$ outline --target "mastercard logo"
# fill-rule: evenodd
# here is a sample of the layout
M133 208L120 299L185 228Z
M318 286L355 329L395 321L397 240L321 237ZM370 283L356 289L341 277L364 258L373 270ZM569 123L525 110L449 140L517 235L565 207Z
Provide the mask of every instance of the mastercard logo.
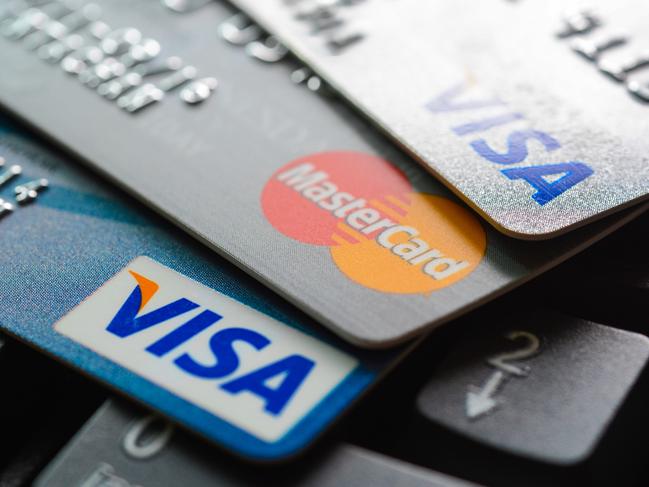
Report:
M416 192L403 173L384 160L367 154L352 152L327 152L307 156L291 162L277 171L265 186L261 200L265 216L278 231L295 240L308 244L329 247L332 260L342 273L358 284L382 292L406 294L427 294L455 283L474 271L484 256L486 245L486 235L479 221L470 211L444 197Z

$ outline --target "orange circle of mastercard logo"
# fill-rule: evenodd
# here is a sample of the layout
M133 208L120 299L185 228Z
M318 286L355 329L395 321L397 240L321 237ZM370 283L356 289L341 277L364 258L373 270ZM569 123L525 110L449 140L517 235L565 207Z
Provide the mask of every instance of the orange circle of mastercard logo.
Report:
M371 155L353 152L326 152L307 156L291 162L278 170L264 188L261 199L264 213L271 224L284 235L301 242L329 247L332 259L341 272L357 283L378 291L394 293L428 293L446 287L470 274L480 263L486 248L486 235L477 218L468 210L444 197L415 192L405 175L386 161Z

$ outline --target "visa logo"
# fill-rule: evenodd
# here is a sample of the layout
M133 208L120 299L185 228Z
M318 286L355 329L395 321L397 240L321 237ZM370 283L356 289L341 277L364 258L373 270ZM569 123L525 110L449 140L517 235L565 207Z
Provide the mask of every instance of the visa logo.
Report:
M472 83L461 83L439 94L425 105L430 113L440 116L448 116L460 115L464 119L458 120L450 127L455 136L468 139L467 146L483 160L496 165L500 173L512 181L522 180L534 190L529 197L540 206L544 206L594 174L594 170L588 165L579 161L571 161L534 163L530 146L538 146L543 150L535 152L536 157L542 158L562 148L561 142L549 133L531 128L524 115L508 108L504 101L490 95L472 95L471 91L481 91L479 86ZM486 136L493 136L494 131L505 140L490 141ZM497 147L505 145L504 151Z
M57 331L190 402L266 441L276 441L309 412L353 371L357 364L356 359L324 343L243 304L187 278L146 257L139 257L73 310L54 326Z
M236 394L246 391L259 397L264 401L264 409L271 414L280 414L290 399L304 381L315 365L314 361L300 354L292 354L237 378L220 384L221 389L231 394ZM231 376L239 368L239 357L234 346L237 342L245 344L255 350L261 350L272 344L271 340L263 334L252 329L241 326L215 330L207 342L213 357L206 363L193 357L191 353L186 352L172 359L173 364L188 374L205 379L218 379ZM158 284L133 271L128 270L138 284L106 328L107 331L121 338L126 338L149 328L197 309L200 305L186 298L182 298L142 314L142 310L159 288ZM204 309L184 323L146 347L144 351L161 358L167 356L181 345L224 318L210 309ZM278 376L282 376L276 387L269 387L266 382Z

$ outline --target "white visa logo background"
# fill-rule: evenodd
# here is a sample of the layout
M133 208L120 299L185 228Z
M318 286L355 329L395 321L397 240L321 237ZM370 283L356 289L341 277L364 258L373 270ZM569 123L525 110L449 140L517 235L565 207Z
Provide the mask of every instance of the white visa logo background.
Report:
M358 360L328 345L184 276L146 257L138 257L57 323L54 329L71 339L264 441L273 442L281 438L354 370ZM143 296L148 294L146 287L139 286L135 276L142 277L155 290L148 293L150 299L135 300L144 305L132 312L134 318L125 325L115 324L118 312L128 307L137 287ZM177 331L200 315L215 317L216 321L202 324L203 328L191 336ZM164 313L164 307L183 298L198 306L179 314ZM156 319L142 320L137 319L162 308ZM289 368L282 371L282 364L293 364L302 366L295 373ZM230 341L220 343L220 337L228 337ZM248 342L244 337L257 337ZM115 332L120 326L123 333Z

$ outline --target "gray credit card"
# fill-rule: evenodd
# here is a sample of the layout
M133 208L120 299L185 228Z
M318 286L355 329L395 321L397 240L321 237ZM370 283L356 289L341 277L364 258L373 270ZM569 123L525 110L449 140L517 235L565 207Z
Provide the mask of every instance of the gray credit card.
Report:
M399 343L499 295L563 260L644 210L637 208L561 238L541 243L517 241L494 231L442 185L366 125L343 104L314 92L317 79L310 77L306 84L296 84L302 72L289 62L271 63L283 57L282 47L268 39L255 40L260 30L239 28L230 20L233 10L215 1L184 15L165 9L158 0L101 0L96 7L73 10L59 1L19 0L3 4L0 40L0 103L269 286L284 295L347 340L364 347L386 347Z
M412 0L370 0L321 2L317 0L233 0L282 41L369 117L406 147L433 173L504 233L527 240L552 237L645 198L649 192L649 165L646 160L649 100L649 36L646 26L649 5L643 0L606 1L556 0L543 1L469 0L443 2Z

